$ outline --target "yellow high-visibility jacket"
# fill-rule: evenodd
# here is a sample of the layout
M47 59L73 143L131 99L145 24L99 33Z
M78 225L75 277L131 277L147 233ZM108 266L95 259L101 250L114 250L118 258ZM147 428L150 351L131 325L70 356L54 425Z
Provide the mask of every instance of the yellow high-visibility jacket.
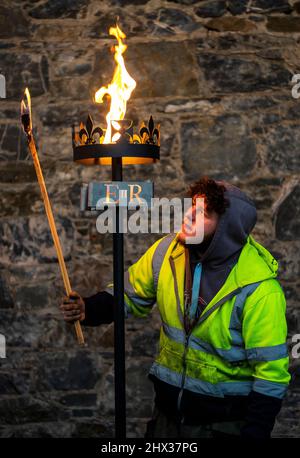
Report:
M177 235L171 234L156 241L135 264L130 267L125 275L125 294L124 298L126 313L141 317L147 316L156 302L162 319L160 334L159 351L150 372L159 379L177 387L197 393L218 397L229 395L247 395L252 391L282 399L286 391L290 378L288 370L288 355L286 342L287 328L285 313L286 304L284 294L279 283L276 279L278 266L277 262L270 253L250 235L247 240L236 263L222 287L199 316L196 326L187 334L183 326L184 303L185 252L183 244L178 240ZM108 290L112 292L112 284Z

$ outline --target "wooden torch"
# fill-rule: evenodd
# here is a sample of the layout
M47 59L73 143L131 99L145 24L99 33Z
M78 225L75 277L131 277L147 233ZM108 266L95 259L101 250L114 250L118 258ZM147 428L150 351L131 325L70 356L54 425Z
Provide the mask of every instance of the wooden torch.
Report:
M56 251L58 260L65 289L67 296L72 292L68 274L66 267L60 242L57 232L56 226L52 210L45 183L36 148L32 130L31 102L29 90L26 87L25 92L26 103L22 99L21 106L21 119L24 131L27 137L29 149L31 153L33 160L36 173L42 196L47 217ZM84 338L79 320L74 323L78 343L82 346L84 343Z

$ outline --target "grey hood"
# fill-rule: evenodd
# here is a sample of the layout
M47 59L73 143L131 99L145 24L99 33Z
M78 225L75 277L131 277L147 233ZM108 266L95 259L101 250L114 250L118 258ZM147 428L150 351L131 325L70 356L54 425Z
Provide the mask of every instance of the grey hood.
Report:
M204 242L198 245L187 245L190 252L190 256L192 273L197 262L202 262L203 268L200 291L200 295L207 304L215 296L226 280L232 268L236 263L248 236L254 227L257 219L257 214L254 202L243 192L238 188L225 182L219 181L216 183L224 185L226 189L225 196L229 202L229 206L224 213L220 217L218 225L214 235L209 243Z

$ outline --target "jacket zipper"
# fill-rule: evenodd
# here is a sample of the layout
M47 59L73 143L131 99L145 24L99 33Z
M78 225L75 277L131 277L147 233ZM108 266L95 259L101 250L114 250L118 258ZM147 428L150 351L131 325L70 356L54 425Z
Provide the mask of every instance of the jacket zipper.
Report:
M170 263L173 277L174 281L175 293L177 304L177 308L179 316L182 320L183 328L185 331L185 337L184 350L182 358L182 364L183 368L180 389L177 400L177 410L180 415L181 413L181 406L184 388L186 377L186 368L187 370L186 358L188 347L189 339L191 335L192 331L196 325L198 325L209 315L218 307L235 295L239 293L241 289L240 287L225 296L216 303L210 310L203 314L200 313L199 317L195 321L192 327L187 331L185 327L184 317L182 316L180 304L180 300L178 292L178 287L176 275L176 271L174 261L171 255L169 259ZM184 316L186 311L184 310Z
M180 414L182 398L183 394L186 376L186 371L187 367L186 362L186 356L188 348L188 342L191 334L191 330L186 334L185 339L185 343L183 355L182 360L183 371L182 374L181 385L180 390L178 395L177 404L177 409Z
M184 350L182 358L182 364L183 368L181 382L180 390L178 394L177 403L177 410L180 415L181 404L184 388L186 376L186 357L188 346L189 339L192 331L192 329L191 328L188 332L185 330L184 321L184 317L182 316L180 304L180 300L178 292L178 287L176 275L176 271L173 258L171 255L170 258L169 258L173 277L174 281L175 293L177 304L177 308L179 315L179 316L182 320L183 329L186 331L185 337Z

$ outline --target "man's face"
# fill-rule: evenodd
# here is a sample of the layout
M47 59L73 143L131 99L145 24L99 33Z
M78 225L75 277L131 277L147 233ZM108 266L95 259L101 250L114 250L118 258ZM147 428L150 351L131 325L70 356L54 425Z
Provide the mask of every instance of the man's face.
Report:
M212 239L217 227L219 219L219 215L214 210L210 211L207 210L207 205L205 201L206 200L204 195L195 195L192 200L193 204L192 205L185 214L184 217L180 232L178 237L181 242L192 243L191 239L201 232L201 228L198 226L203 224L203 241L207 241ZM196 198L203 198L203 200L199 202L196 207ZM196 215L196 210L197 208L197 218Z

